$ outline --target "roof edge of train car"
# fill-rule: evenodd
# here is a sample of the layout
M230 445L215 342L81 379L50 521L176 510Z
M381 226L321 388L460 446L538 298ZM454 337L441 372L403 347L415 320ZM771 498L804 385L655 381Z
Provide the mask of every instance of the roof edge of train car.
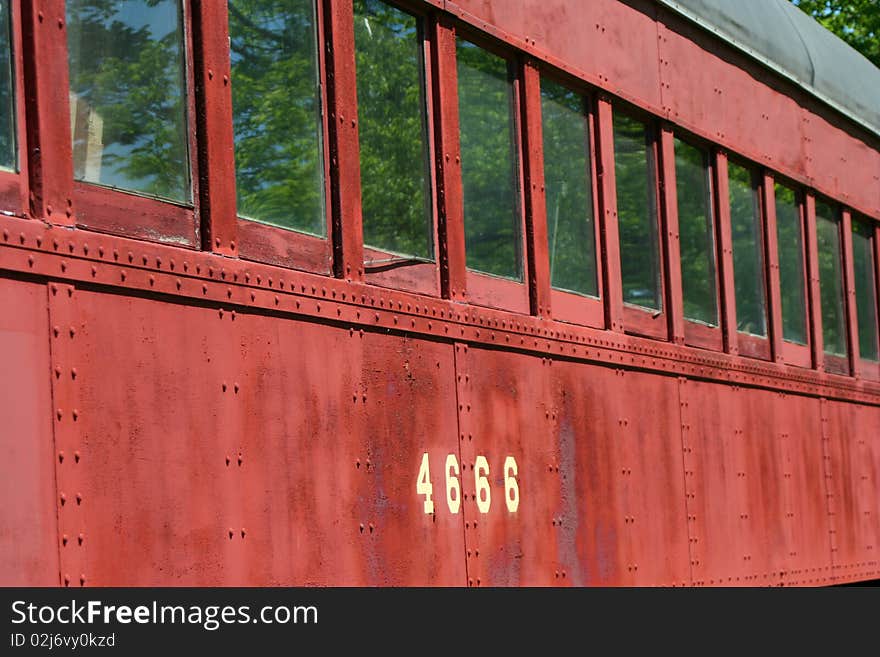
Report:
M759 2L731 2L727 0L654 0L659 4L682 16L756 60L779 75L791 81L822 102L876 136L880 137L880 69L864 56L788 0L763 0Z

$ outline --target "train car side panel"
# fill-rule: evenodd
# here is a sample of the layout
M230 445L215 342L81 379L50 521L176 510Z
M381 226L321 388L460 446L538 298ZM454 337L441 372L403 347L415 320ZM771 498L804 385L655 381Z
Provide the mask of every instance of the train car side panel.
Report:
M216 307L185 306L164 301L77 291L84 335L79 347L83 392L81 418L86 445L83 501L91 544L88 580L96 584L163 585L282 585L464 584L464 550L460 516L426 512L415 487L423 452L435 459L457 450L452 347L448 344L421 342L325 324L282 320L269 314L236 313ZM435 480L435 500L443 491Z
M0 460L0 494L4 501L0 515L0 586L53 586L59 583L59 544L54 463L56 458L53 440L49 337L47 322L47 285L0 277L0 386L0 450L4 456ZM69 377L69 367L62 373Z

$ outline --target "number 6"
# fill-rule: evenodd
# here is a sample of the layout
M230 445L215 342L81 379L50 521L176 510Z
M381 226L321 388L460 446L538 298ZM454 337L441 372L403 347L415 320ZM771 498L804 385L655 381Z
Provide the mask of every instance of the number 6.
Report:
M505 492L505 499L507 508L510 513L517 513L519 502L519 490L516 478L518 474L518 468L514 457L509 456L505 459L504 466Z
M484 514L488 513L491 505L491 493L487 477L489 474L489 466L485 457L479 454L475 461L475 475L476 501L479 511Z
M460 485L458 477L459 471L459 467L458 462L454 454L449 454L446 459L445 473L446 477L446 488L447 502L449 509L452 514L456 514L459 512L461 503L461 494Z

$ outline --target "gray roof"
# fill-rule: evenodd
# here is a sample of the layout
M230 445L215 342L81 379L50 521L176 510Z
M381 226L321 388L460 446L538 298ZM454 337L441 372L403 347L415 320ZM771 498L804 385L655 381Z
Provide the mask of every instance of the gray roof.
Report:
M869 60L787 0L656 0L690 19L761 62L876 135L880 136L880 71Z

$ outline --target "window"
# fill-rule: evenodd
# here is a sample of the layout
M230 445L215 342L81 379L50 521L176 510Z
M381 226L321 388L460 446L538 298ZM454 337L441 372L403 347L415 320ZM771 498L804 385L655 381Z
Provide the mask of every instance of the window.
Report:
M427 259L433 259L431 195L421 28L418 19L379 0L355 0L354 5L363 225L364 243L382 250Z
M674 143L676 178L676 187L680 243L680 254L684 315L686 319L714 326L718 326L717 294L713 218L710 180L709 153L676 138Z
M188 204L192 202L191 194L185 85L182 8L179 0L126 0L112 4L99 0L68 0L67 5L71 121L74 176L78 180Z
M794 190L777 183L775 187L775 199L782 319L784 340L803 345L807 344L803 227L799 204Z
M845 322L843 277L841 273L841 249L839 212L828 204L821 202L816 202L816 225L823 342L825 353L843 356L847 353Z
M551 285L555 288L594 297L598 296L598 287L593 208L589 126L584 97L552 81L542 78L541 85L543 148L548 244Z
M519 281L523 280L521 229L521 216L518 192L517 146L513 78L510 63L505 59L458 37L456 45L466 259L467 267L473 270Z
M736 307L737 330L747 334L763 337L767 336L766 321L765 289L763 273L764 269L760 223L759 197L756 189L754 176L751 170L728 161L729 200L730 204L735 295Z
M235 155L237 206L239 215L248 219L322 236L327 232L324 208L323 150L321 130L321 111L315 11L313 0L287 0L271 3L230 0L228 5Z
M0 0L0 168L15 169L17 162L15 133L16 129L15 120L15 106L12 50L10 4L9 0Z
M859 354L862 359L873 361L880 361L880 348L878 336L877 299L876 278L875 280L876 264L874 258L874 230L871 224L864 220L854 219L852 223L852 240L859 350Z
M615 112L613 122L617 202L619 229L621 271L624 302L658 311L662 309L662 295L657 224L656 174L652 133L645 124Z

